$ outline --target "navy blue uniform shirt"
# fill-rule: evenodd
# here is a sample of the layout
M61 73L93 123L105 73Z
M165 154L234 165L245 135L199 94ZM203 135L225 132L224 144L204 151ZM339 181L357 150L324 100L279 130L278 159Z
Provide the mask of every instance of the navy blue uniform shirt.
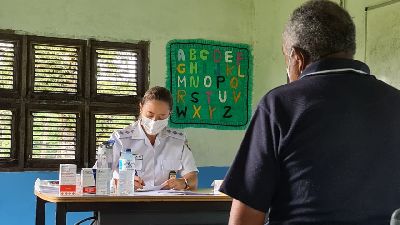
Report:
M257 210L266 212L270 209L269 224L389 224L390 216L395 209L400 207L400 91L369 75L369 67L360 61L345 59L325 59L309 65L303 72L301 79L273 90L263 97L256 110L234 161L221 187L221 191Z

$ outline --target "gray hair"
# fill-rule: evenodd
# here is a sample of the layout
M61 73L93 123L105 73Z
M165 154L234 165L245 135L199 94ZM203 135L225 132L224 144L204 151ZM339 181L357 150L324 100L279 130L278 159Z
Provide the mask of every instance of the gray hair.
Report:
M302 5L293 12L287 24L283 34L284 45L284 49L288 54L291 48L295 47L299 48L305 52L311 62L314 62L326 56L334 53L345 52L354 55L356 50L355 33L355 26L353 21L348 12L337 4L326 0L311 0Z

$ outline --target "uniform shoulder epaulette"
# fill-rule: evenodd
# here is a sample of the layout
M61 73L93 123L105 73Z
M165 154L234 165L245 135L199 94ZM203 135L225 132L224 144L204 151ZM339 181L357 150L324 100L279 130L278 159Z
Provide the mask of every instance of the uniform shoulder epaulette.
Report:
M133 124L130 125L122 129L116 131L116 132L120 139L121 138L125 138L132 137L133 132L134 132L137 127Z
M186 137L185 133L180 130L168 128L166 128L166 134L169 136L177 139L184 140L186 139Z

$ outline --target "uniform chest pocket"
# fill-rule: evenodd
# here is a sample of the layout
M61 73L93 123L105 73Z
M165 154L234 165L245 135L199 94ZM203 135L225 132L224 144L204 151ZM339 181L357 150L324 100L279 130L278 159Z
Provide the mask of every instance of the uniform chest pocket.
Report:
M182 169L182 165L181 160L175 159L167 159L162 161L162 169L165 171L178 171Z

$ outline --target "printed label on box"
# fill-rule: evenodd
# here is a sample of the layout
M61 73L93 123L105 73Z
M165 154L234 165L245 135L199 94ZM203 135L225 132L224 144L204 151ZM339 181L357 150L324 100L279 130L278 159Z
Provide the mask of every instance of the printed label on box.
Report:
M59 191L60 195L75 195L76 193L76 176L77 166L73 164L60 164L59 179Z

